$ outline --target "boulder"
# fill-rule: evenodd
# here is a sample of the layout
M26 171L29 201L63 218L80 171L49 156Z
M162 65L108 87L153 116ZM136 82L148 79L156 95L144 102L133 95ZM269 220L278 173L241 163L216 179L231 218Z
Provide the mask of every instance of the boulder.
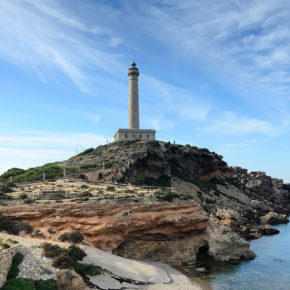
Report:
M80 275L78 275L74 270L62 269L64 270L60 270L57 274L57 285L59 290L68 290L66 289L75 290L85 290L89 289L89 288L85 283Z
M233 232L229 227L225 226L218 226L213 220L209 220L209 225L207 230L208 234L208 239L209 249L208 254L212 257L217 261L221 261L238 260L242 258L247 259L252 259L257 256L249 249L249 243L238 235L238 234Z
M260 218L261 223L273 225L277 224L288 223L289 221L289 220L285 214L280 214L273 212L269 212L269 213L261 217Z

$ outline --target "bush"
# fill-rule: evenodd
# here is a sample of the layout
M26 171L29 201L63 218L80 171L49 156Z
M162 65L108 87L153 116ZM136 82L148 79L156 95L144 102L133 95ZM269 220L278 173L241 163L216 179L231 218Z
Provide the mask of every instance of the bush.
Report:
M28 198L24 200L24 204L30 204L35 203L35 200L31 198Z
M19 272L19 265L22 261L23 259L23 255L19 253L16 253L13 258L12 263L12 264L9 271L7 276L7 280L11 279L16 278Z
M86 254L82 249L77 246L73 244L72 245L71 244L67 250L67 252L69 255L74 261L74 262L80 260L82 260L86 255Z
M89 188L88 185L84 184L83 185L82 184L80 188L82 189L86 189Z
M108 191L114 192L116 190L114 186L107 186L106 189Z
M28 234L32 233L33 229L29 224L22 222L15 222L4 216L0 215L0 232L2 231L9 233L7 234L18 235L21 231L25 231Z
M26 281L22 278L15 278L8 280L5 284L1 289L2 290L15 290L19 289L24 290L35 290L30 283Z
M59 256L55 257L53 261L52 266L57 268L64 269L71 269L74 263L74 261L69 255L67 252L62 252Z
M81 197L92 197L93 195L90 191L86 191L81 193L78 195Z
M167 192L165 193L161 196L160 195L160 199L171 202L174 198L178 198L180 197L177 193Z
M70 242L75 244L80 243L84 240L84 236L78 231L73 231L75 232L66 233L62 234L59 238L60 241L65 242L65 241Z
M60 255L63 251L63 249L56 245L53 245L48 243L44 243L42 246L43 250L43 255L46 257L50 258L54 258Z
M19 198L22 199L27 199L28 197L28 195L24 193L23 193L19 195Z
M74 270L81 276L84 278L86 277L86 275L94 276L95 275L100 275L102 273L100 268L97 267L91 264L91 265L79 263L80 262L75 262L73 266Z
M39 279L41 280L36 281L35 285L37 290L56 290L58 289L57 285L54 281L50 280L45 280Z

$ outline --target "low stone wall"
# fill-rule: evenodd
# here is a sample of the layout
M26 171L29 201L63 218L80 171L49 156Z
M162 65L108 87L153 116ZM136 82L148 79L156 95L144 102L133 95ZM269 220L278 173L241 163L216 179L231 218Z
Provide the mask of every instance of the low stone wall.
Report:
M2 250L0 253L0 288L5 284L7 277L7 275L10 269L14 255L18 252L19 246L19 244L8 249Z

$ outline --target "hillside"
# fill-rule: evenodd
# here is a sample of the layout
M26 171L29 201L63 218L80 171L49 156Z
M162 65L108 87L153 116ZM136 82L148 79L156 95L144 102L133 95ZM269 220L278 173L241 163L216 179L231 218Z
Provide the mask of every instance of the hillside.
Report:
M81 153L63 162L48 164L41 167L34 168L23 171L16 169L4 173L1 177L9 178L9 174L13 173L13 182L26 181L34 179L41 179L44 171L47 179L62 175L64 167L68 177L79 177L95 182L99 182L172 187L176 189L175 199L196 199L207 212L212 214L219 221L225 222L246 238L254 238L262 235L264 231L259 229L253 234L246 226L251 223L251 227L260 223L260 217L272 211L282 214L288 214L290 210L290 186L279 179L274 179L261 172L249 172L239 167L229 167L221 155L203 148L187 145L170 144L169 142L153 141L145 142L139 140L116 142L110 144L88 149ZM156 201L161 198L157 196ZM145 197L142 202L146 201Z

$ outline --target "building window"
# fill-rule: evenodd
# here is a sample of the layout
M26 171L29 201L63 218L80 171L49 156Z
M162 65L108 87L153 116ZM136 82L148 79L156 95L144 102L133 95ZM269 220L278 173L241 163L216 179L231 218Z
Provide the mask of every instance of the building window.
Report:
M127 138L127 134L125 134L125 138Z
M142 135L140 133L140 139L142 139Z
M147 134L147 139L149 139L149 134Z
M133 138L135 138L135 134L133 134Z

